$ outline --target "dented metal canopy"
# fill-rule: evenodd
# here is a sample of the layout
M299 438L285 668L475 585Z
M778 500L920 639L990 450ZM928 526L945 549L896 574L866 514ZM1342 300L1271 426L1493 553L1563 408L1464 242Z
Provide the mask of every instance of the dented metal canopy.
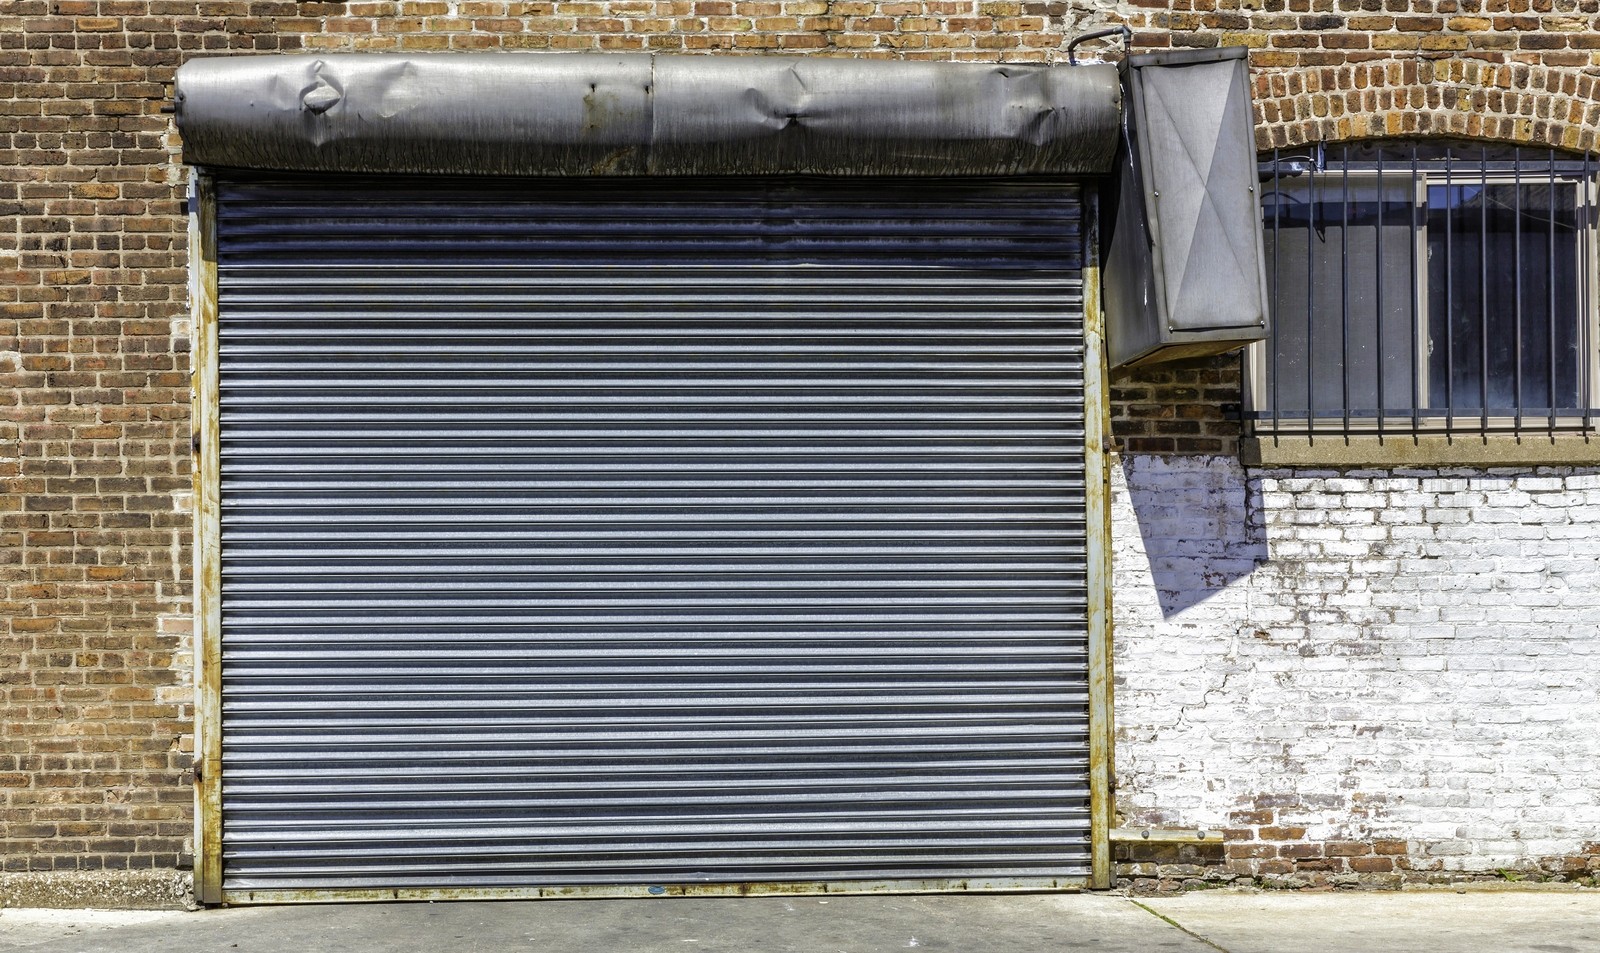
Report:
M1092 174L1109 171L1118 136L1120 96L1116 69L1107 65L1054 67L815 58L496 53L492 54L350 54L236 57L191 60L176 75L177 118L187 163L199 166L320 172L391 172L524 175L864 174L921 175Z

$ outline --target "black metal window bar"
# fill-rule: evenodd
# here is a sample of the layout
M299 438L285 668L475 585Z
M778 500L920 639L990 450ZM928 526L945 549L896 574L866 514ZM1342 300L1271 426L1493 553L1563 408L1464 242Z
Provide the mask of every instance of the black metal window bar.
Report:
M1272 301L1272 334L1246 358L1247 416L1258 433L1288 435L1551 433L1593 430L1596 413L1596 261L1596 163L1593 158L1553 150L1460 143L1387 143L1276 150L1260 164L1266 264Z

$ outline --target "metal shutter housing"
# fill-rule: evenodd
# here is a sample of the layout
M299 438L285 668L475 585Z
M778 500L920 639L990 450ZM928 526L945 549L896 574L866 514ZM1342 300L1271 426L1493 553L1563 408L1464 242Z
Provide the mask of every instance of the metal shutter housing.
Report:
M1081 207L1077 188L1053 181L297 179L256 176L216 180L221 470L222 865L224 891L236 902L320 891L566 888L590 892L727 884L1008 888L1077 885L1090 875Z

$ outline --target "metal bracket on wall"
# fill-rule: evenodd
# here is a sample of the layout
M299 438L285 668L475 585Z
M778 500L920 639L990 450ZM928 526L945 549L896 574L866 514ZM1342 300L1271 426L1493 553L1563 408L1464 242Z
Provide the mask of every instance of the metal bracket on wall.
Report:
M1075 54L1075 48L1085 42L1117 35L1121 36L1123 47L1123 51L1125 55L1131 51L1132 32L1129 27L1124 25L1115 27L1093 31L1073 38L1066 47L1069 65L1078 66Z
M1114 843L1194 843L1221 844L1224 839L1221 832L1201 829L1116 828L1110 831L1110 840Z

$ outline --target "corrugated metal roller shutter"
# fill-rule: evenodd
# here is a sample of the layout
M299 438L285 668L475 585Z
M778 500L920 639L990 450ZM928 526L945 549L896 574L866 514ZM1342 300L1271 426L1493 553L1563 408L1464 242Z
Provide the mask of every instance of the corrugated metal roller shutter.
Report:
M1018 181L328 181L222 179L218 187L222 455L224 859L227 890L962 879L973 886L1083 878L1088 862L1080 197L1071 185Z

